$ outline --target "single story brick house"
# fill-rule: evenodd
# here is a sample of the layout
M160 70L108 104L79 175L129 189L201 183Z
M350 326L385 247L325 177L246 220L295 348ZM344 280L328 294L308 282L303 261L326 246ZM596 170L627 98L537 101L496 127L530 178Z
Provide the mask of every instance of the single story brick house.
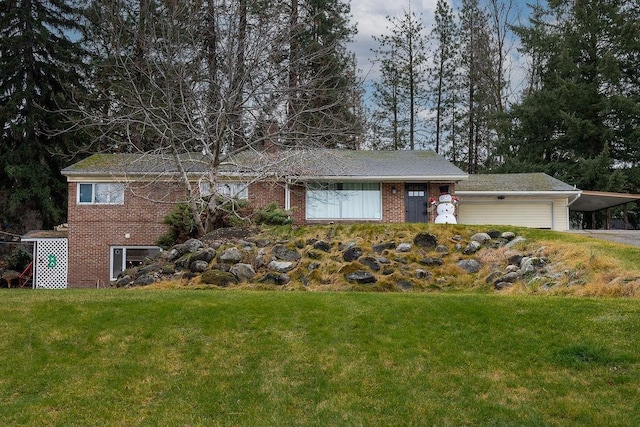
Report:
M442 186L460 198L458 223L512 224L561 230L568 230L568 206L581 191L543 174L470 176L433 151L358 151L326 150L293 150L286 152L245 152L221 164L215 177L211 177L203 154L182 155L180 169L170 156L143 154L95 154L61 171L68 181L68 284L73 287L105 286L127 267L160 250L155 244L157 238L168 231L162 221L175 203L185 200L187 192L181 178L186 176L192 187L205 194L215 192L245 199L254 207L260 208L274 202L291 213L294 223L302 224L367 221L385 223L416 222L433 222L436 215L429 203L430 199L439 197Z

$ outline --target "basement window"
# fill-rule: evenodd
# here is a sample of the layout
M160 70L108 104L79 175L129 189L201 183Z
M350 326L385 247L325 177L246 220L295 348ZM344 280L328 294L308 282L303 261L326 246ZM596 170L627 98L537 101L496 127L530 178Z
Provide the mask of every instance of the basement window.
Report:
M78 183L77 200L78 204L124 204L124 185L119 183Z
M161 250L161 248L154 246L112 246L110 256L111 274L110 280L116 280L121 273L127 269L141 265L146 258L154 258Z

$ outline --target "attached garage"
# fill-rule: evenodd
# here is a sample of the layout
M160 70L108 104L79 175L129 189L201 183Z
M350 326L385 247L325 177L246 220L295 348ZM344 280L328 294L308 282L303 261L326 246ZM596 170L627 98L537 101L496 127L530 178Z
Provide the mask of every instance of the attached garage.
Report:
M487 202L468 200L459 204L458 223L465 224L492 224L501 225L505 224L517 226L522 226L536 228L553 229L554 224L553 219L553 203L549 202L525 202L498 200Z
M460 181L456 186L455 195L459 198L458 211L458 224L479 224L510 225L564 231L569 230L569 206L578 199L582 191L543 173L525 173L515 174L470 175L468 181Z

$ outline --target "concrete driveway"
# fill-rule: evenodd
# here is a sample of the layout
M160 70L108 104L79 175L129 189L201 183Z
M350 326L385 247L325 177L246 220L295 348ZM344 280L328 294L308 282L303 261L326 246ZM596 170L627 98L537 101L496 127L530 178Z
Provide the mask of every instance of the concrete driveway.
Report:
M616 242L633 246L640 247L640 230L570 230L569 233L581 234L590 237Z

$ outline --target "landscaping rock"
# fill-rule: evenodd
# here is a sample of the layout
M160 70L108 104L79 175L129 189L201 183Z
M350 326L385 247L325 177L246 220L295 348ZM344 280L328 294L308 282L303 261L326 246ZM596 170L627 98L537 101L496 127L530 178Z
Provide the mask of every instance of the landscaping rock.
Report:
M420 260L419 263L426 266L438 266L443 265L444 262L442 258L438 258L428 257Z
M137 286L146 286L152 284L156 281L154 276L150 274L145 274L147 275L142 275L136 278L132 283L132 285Z
M325 252L330 252L331 248L331 244L325 241L319 240L313 244L313 248Z
M419 247L427 249L434 249L437 245L437 239L435 235L428 233L424 232L420 232L415 236L414 240L414 244Z
M443 245L438 245L437 247L436 245L435 251L438 253L444 254L448 254L449 252L449 248Z
M396 246L395 242L382 242L384 243L379 243L375 244L372 246L372 250L377 253L382 253L386 250L392 249L396 247Z
M133 281L131 277L132 276L126 275L122 277L117 279L115 283L115 285L117 288L129 286Z
M347 262L355 261L356 260L362 256L363 252L363 251L360 247L356 246L352 246L348 248L343 252L343 259Z
M400 289L404 291L411 290L414 286L413 282L409 281L411 280L401 279L396 282L396 284Z
M296 249L290 249L283 245L277 245L273 247L272 253L275 258L279 260L286 261L296 261L302 257Z
M496 284L495 282L494 288L497 290L502 290L513 287L513 283L509 282L497 282Z
M245 281L249 281L255 277L256 273L251 265L242 263L238 263L231 267L229 272L235 276L240 282Z
M363 270L359 270L352 273L345 275L345 279L349 281L358 283L359 284L365 284L376 283L377 279L369 272Z
M457 262L457 266L461 268L465 271L469 273L476 273L480 270L481 266L481 265L477 260L471 259L464 259L466 260L461 260Z
M409 243L401 243L396 247L396 251L398 252L405 253L411 251L412 245Z
M189 264L199 260L205 261L206 263L210 263L214 259L216 254L216 250L212 248L207 248L203 249L201 248L192 253L189 259Z
M481 245L484 244L490 240L491 240L491 236L487 233L475 233L471 238L471 240L480 243Z
M500 237L501 236L501 232L498 230L490 230L485 233L490 236L491 239L496 239Z
M268 273L258 280L258 282L272 284L281 286L286 284L290 282L290 277L286 274Z
M201 260L197 260L193 262L189 265L189 270L194 273L201 273L207 270L209 265L208 262Z
M202 247L203 247L203 242L197 239L190 239L183 243L183 244L185 251L191 253Z
M515 233L507 231L508 232L503 232L500 236L500 237L509 241L513 240L516 236Z
M475 241L471 241L463 250L463 254L468 255L476 253L476 252L482 248L482 246L479 242Z
M234 284L239 283L237 279L232 273L223 271L221 270L214 269L204 272L201 276L201 282L205 284L216 285L216 286L225 287L230 284Z
M244 255L237 247L232 247L225 250L218 256L218 260L225 263L233 264L238 263L243 259Z
M505 245L503 246L506 248L511 248L518 244L519 243L526 241L526 240L524 237L518 236L511 240Z
M431 273L428 272L422 269L416 269L415 273L415 277L419 279L428 279L432 277Z
M380 264L375 258L371 257L360 257L358 261L362 264L368 267L372 270L377 272L381 269Z
M282 273L290 271L295 267L295 263L288 261L275 261L275 260L270 262L267 266L270 270L276 271Z
M520 275L518 272L512 272L504 275L498 279L497 279L496 283L501 282L506 282L513 283L519 279Z

